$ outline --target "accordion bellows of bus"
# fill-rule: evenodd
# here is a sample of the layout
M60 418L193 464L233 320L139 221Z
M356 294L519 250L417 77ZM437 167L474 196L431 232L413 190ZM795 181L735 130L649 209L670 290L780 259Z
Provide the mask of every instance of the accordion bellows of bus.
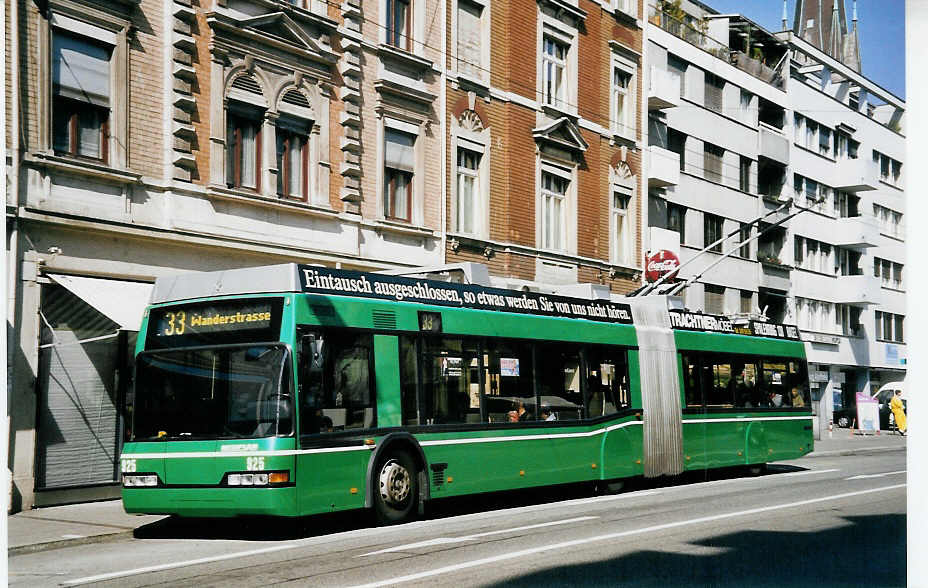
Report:
M673 476L689 470L737 466L759 469L769 461L797 458L813 450L812 417L804 347L796 327L687 312L669 297L585 299L423 278L288 264L159 278L139 333L129 440L121 451L122 496L126 512L208 517L251 515L300 516L346 509L371 509L381 523L400 522L421 513L426 502L444 497L556 484L588 482L613 489L629 477Z

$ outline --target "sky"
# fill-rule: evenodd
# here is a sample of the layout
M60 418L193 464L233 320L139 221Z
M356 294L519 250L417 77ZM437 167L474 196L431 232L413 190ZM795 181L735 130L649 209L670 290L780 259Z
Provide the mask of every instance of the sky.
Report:
M858 22L862 68L865 76L900 98L905 99L905 0L857 0ZM773 33L782 29L782 0L701 0L707 5L721 13L740 13ZM797 0L787 0L788 27L792 27ZM849 27L851 23L853 0L846 0L846 13Z

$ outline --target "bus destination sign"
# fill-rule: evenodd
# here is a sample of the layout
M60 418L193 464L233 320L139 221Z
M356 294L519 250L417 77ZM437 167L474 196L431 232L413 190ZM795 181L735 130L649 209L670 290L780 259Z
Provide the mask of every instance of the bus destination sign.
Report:
M482 286L359 272L301 265L299 269L300 281L303 291L308 293L344 295L484 310L489 310L557 317L576 318L613 323L632 324L631 308L628 304L612 302L608 300L588 300L531 292L519 292Z
M272 305L270 301L256 301L252 300L244 303L174 306L151 310L152 318L150 323L154 328L154 335L158 337L176 337L188 335L208 334L220 332L265 329L271 327L272 315Z
M799 341L800 339L798 328L794 326L777 324L751 320L744 323L735 323L729 317L681 311L670 311L671 325L673 329L754 336Z

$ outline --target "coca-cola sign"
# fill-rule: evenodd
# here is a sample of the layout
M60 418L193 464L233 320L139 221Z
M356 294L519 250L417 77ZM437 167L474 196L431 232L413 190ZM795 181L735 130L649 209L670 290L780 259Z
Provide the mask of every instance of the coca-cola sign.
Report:
M662 249L646 257L646 268L645 277L648 282L654 282L660 279L667 274L672 274L669 279L676 277L675 275L680 266L679 258L672 252L666 249Z

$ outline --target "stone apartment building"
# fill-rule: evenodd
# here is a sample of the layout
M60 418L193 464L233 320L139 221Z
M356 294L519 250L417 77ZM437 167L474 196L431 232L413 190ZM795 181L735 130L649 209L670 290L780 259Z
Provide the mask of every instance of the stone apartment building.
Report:
M131 423L133 355L142 312L156 276L294 261L369 270L473 260L487 262L502 286L599 282L617 293L631 290L640 278L642 206L642 7L637 0L526 0L510 4L488 0L113 0L53 0L21 3L7 17L7 190L10 452L13 510L117 495L117 456Z
M132 357L141 315L153 280L160 275L294 261L373 270L402 265L434 265L443 259L441 152L444 130L440 107L443 1L277 0L139 1L52 0L40 3L18 2L6 21L8 190L6 211L9 288L10 460L13 509L115 495L117 453L130 422Z
M590 283L607 285L612 292L625 293L640 284L641 228L645 223L641 136L646 105L643 100L641 4L636 0L523 0L503 3L492 0L450 0L447 4L447 57L445 182L447 194L445 214L447 231L445 250L448 262L475 261L488 264L493 282L513 288Z

